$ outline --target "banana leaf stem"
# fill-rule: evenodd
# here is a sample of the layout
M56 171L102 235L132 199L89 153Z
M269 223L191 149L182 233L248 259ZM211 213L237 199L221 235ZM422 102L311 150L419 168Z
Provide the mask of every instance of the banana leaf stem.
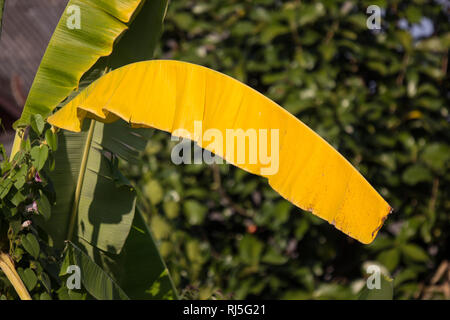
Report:
M71 214L70 218L70 222L68 230L67 240L71 241L73 236L74 229L76 220L79 203L81 192L81 187L82 187L86 169L88 159L89 151L91 144L92 139L95 125L95 120L91 120L86 142L85 147L83 151L83 157L81 162L79 174L76 187L74 200Z
M6 276L13 286L15 290L19 296L21 300L32 300L31 297L24 284L17 272L11 259L9 255L3 252L0 252L0 268L4 272Z

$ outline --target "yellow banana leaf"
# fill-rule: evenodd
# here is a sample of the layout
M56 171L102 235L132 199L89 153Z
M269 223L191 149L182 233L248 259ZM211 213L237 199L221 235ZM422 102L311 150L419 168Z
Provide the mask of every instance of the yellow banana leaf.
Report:
M372 242L392 208L350 163L323 139L289 112L255 90L228 76L201 66L177 61L155 60L131 64L109 73L93 83L65 106L47 119L54 126L76 132L80 131L85 117L108 123L122 118L133 126L155 128L166 131L178 136L196 141L198 145L218 155L227 161L249 172L266 177L271 187L295 205L324 219L346 234L366 244ZM222 150L206 136L202 135L196 127L200 123L202 132L211 129L227 137L227 130L266 130L270 132L277 129L278 135L269 136L266 148L274 158L278 155L278 170L267 170L267 160L257 159L252 161L250 156L255 143L247 143L239 148L244 149L245 161L236 160L236 153L242 151L233 146L234 150ZM260 138L258 146L263 146Z

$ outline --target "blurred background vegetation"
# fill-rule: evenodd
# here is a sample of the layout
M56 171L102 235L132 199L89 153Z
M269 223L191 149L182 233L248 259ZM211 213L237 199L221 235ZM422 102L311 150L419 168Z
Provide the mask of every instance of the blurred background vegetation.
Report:
M448 233L450 229L450 132L448 58L450 43L450 0L337 1L221 0L171 0L165 23L165 29L156 58L175 59L207 66L239 79L266 95L294 114L339 150L367 179L395 210L371 245L363 245L337 230L326 222L293 206L272 190L265 180L228 165L174 165L169 156L174 143L166 133L155 131L140 164L125 167L127 174L139 187L145 198L141 204L182 298L220 299L224 298L321 299L354 299L364 284L365 271L368 264L378 263L384 272L394 279L394 299L450 299L450 258ZM68 0L34 2L15 0L10 7L12 20L5 27L0 43L0 117L7 132L1 132L0 141L10 148L13 135L10 124L17 118L50 35L66 5ZM381 30L368 30L366 8L376 4L382 9Z
M157 58L176 59L205 65L239 79L268 96L294 114L338 149L368 180L395 209L372 245L362 245L311 214L294 207L272 190L265 180L228 165L174 165L169 158L174 143L166 133L155 132L139 165L128 167L128 174L140 187L145 196L144 207L155 236L181 295L186 298L232 298L315 299L356 298L359 290L364 284L364 270L368 263L377 263L394 279L394 298L399 299L450 299L449 237L450 189L450 156L448 52L450 42L449 1L372 1L174 0L169 5L163 37ZM369 30L366 25L368 6L374 4L382 7L381 30Z

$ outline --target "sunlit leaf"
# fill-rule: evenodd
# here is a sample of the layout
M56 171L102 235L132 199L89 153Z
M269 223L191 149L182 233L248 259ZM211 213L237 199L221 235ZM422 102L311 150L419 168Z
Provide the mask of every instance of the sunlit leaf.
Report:
M83 118L93 116L106 122L112 122L120 118L130 122L138 127L151 127L170 132L180 128L185 130L176 134L194 140L197 144L245 170L268 178L270 185L284 197L303 209L307 210L326 220L345 233L364 243L370 243L375 237L391 208L360 174L330 145L300 121L279 106L256 91L231 78L212 70L195 65L176 61L148 61L129 65L107 74L95 82L64 107L47 119L52 125L76 132L80 132ZM203 128L217 128L224 137L227 129L273 129L278 130L280 142L279 167L273 172L262 161L238 163L234 153L226 153L213 147L201 136L195 136L195 124L201 120ZM249 160L250 144L245 144L241 151ZM159 106L154 108L147 106Z

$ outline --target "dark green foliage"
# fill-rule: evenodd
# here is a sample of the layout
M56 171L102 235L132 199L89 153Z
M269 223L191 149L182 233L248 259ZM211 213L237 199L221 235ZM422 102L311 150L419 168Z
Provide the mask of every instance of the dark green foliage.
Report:
M23 140L22 147L10 161L4 151L3 146L0 145L2 151L0 187L0 250L9 254L13 261L20 277L24 283L33 299L52 299L52 286L59 286L59 281L57 274L59 256L48 245L48 236L39 226L38 222L41 218L48 220L51 216L51 206L55 200L55 196L52 184L47 176L49 159L52 155L47 146L48 142L37 134L43 132L45 122L34 122L33 128L36 132L30 130L27 138ZM7 299L16 298L16 294L4 274L0 271L0 299ZM21 130L20 135L25 134Z
M357 298L364 274L363 263L374 260L385 266L394 279L394 298L443 298L443 292L428 290L439 266L449 255L448 237L450 204L449 165L450 154L448 56L450 33L446 9L432 1L226 1L220 0L174 1L169 6L159 57L187 61L207 66L239 79L265 94L294 114L336 147L368 180L395 209L373 244L366 246L351 239L321 220L292 206L273 192L264 180L230 166L173 165L170 160L171 143L168 135L158 132L151 140L141 165L130 167L129 176L141 185L153 230L177 286L185 297L280 298ZM375 3L385 9L381 31L368 31L366 8ZM427 17L433 26L432 34L416 38L401 25L414 30L422 17Z

